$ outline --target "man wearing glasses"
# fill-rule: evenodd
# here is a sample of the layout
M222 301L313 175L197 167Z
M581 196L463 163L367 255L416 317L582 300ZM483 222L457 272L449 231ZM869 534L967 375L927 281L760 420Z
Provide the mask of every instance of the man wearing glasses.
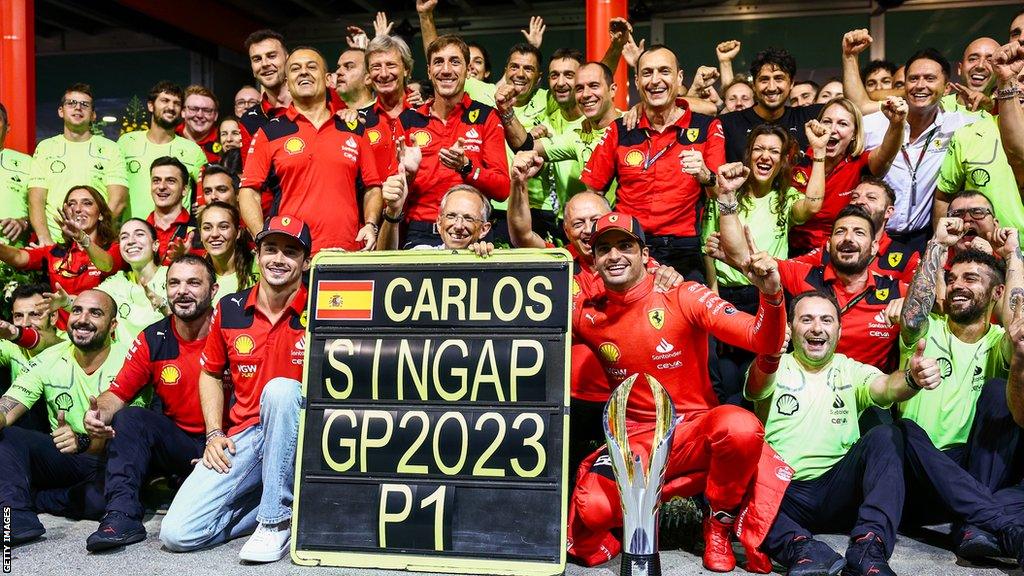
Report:
M989 199L981 192L973 191L963 191L952 195L946 214L947 217L962 219L964 224L964 233L954 245L950 248L947 261L957 254L971 248L991 253L992 249L990 245L996 231L1003 224L995 216L994 208Z
M115 218L119 217L126 205L127 183L124 160L120 148L113 141L92 133L91 127L95 117L92 92L88 84L77 83L65 90L57 110L64 123L63 133L42 141L37 146L32 161L28 185L28 204L30 223L37 235L39 245L51 245L63 239L55 216L62 208L65 196L72 187L83 185L92 186L103 195Z
M218 132L216 128L219 115L219 108L216 96L206 87L199 85L190 85L185 90L184 106L182 112L183 123L179 124L176 130L178 134L197 144L204 151L208 163L219 163L221 151Z
M246 111L260 102L261 96L260 92L255 88L249 85L246 85L239 89L234 98L234 114L236 118L240 118Z

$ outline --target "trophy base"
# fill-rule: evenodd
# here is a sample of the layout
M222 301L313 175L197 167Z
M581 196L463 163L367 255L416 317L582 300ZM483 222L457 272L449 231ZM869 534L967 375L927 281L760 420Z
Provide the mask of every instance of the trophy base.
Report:
M620 576L661 576L662 572L660 562L660 557L658 553L650 554L632 554L624 552L622 554Z

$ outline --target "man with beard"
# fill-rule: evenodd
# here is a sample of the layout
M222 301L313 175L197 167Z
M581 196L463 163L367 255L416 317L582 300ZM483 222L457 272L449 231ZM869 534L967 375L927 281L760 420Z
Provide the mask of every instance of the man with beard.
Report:
M244 44L250 63L252 74L262 92L262 96L258 103L239 116L239 121L242 138L241 152L243 160L247 157L251 141L261 127L266 125L271 118L283 112L291 102L291 96L286 83L285 68L288 52L282 35L272 30L264 29L253 32L247 37Z
M50 287L44 284L21 284L11 292L11 322L0 321L0 365L7 365L11 377L3 390L4 393L22 372L27 370L33 358L43 351L65 339L63 333L58 334L56 327L57 313L50 310L43 295L50 293ZM16 425L26 428L44 431L50 430L45 407L40 403L18 419Z
M151 116L149 128L125 133L117 142L123 154L128 174L128 202L127 217L145 218L156 208L151 193L151 167L154 160L164 157L174 157L185 166L192 180L196 182L207 159L206 154L196 143L177 134L176 127L180 123L184 94L180 86L162 80L149 91L147 106Z
M906 369L887 374L873 366L858 362L835 352L840 336L840 306L830 294L819 290L803 292L791 300L789 318L794 353L760 354L750 367L744 389L744 397L755 402L755 412L765 424L765 439L795 471L776 518L762 548L787 568L789 576L836 575L844 565L843 557L825 543L812 537L815 532L850 532L850 544L846 551L845 572L848 576L895 575L886 563L895 546L904 500L903 454L898 431L893 425L876 426L861 437L857 418L870 406L888 409L892 404L912 398L923 388L931 390L941 381L935 358L925 358L919 346Z
M239 205L245 224L254 236L262 229L265 215L288 214L307 222L312 232L314 254L324 248L341 248L348 251L372 250L376 242L382 205L379 178L364 125L356 120L347 122L335 116L327 102L327 69L321 54L313 48L300 48L292 52L287 59L287 85L292 101L286 110L269 122L254 137L242 176ZM259 191L265 187L270 190L275 199L268 214L264 214ZM365 189L360 197L359 185Z
M729 162L742 161L747 143L747 135L753 128L764 123L777 124L787 129L799 144L799 150L806 150L809 146L804 129L806 122L817 118L822 108L822 104L811 104L803 106L789 106L791 89L797 70L795 58L784 49L770 48L757 54L750 69L755 103L753 107L724 114L719 117L725 137L725 159Z
M177 126L176 132L180 135L195 143L203 149L208 163L216 163L220 161L221 155L221 147L217 120L219 116L219 103L213 92L204 86L198 85L190 85L185 89L182 113L183 122Z
M89 85L79 83L68 87L63 93L57 112L63 123L62 133L38 142L33 155L28 180L28 208L29 220L41 246L60 243L63 237L56 217L62 210L65 197L71 188L82 185L91 186L100 192L115 217L119 217L125 208L126 185L124 156L116 144L101 135L94 135L91 128L96 116L92 91Z
M934 48L925 48L912 55L906 62L906 82L903 96L908 105L907 122L910 130L905 130L901 153L897 155L884 178L898 194L894 213L886 226L890 236L920 252L932 233L933 207L939 171L956 130L977 120L975 115L959 111L945 112L940 105L951 73L950 63ZM845 33L842 43L844 92L860 109L864 116L865 149L878 148L890 122L866 93L860 78L858 55L872 44L872 38L865 29ZM934 209L944 213L941 205Z
M1020 189L1024 179L1024 112L1020 106L1015 104L1022 94L1017 85L1017 77L1024 68L1024 46L1012 44L998 51L992 59L986 57L984 65L976 64L975 69L995 70L997 91L993 94L1002 105L996 122L988 119L959 128L954 134L939 172L933 218L941 218L951 195L963 190L973 190L984 194L993 206L996 218L1005 226L1024 228L1024 206Z
M893 277L878 275L869 268L877 253L879 242L874 218L860 205L848 205L837 216L829 239L827 263L817 264L795 259L778 261L783 288L791 297L809 290L821 290L835 297L840 305L842 333L836 351L856 361L878 367L890 367L895 363L892 354L900 331L889 321L886 311L892 303L906 295L906 285ZM735 215L736 207L734 196L720 190L718 194L722 248L730 264L745 262L749 257L748 243L744 241L745 230Z
M1018 478L1014 478L1020 430L1013 424L1006 400L1006 381L1013 345L1002 327L991 322L996 305L1009 306L1008 299L1002 299L1004 291L1014 292L1024 286L1024 263L1021 259L1017 229L1001 229L992 242L995 253L1006 261L1006 270L993 255L971 249L955 254L945 275L944 314L932 312L936 299L936 278L949 250L964 234L966 228L963 219L948 217L937 222L935 237L928 242L924 256L912 283L902 310L900 341L904 362L919 341L926 341L925 355L937 359L941 371L942 383L937 393L921 395L899 405L901 417L916 422L933 444L993 492ZM975 527L959 526L954 533L958 553L967 557L998 555L999 548L993 536ZM922 491L919 498L911 498L907 508L917 522L930 522L935 519L935 506L927 491ZM1004 310L1003 318L1012 317Z
M883 180L873 177L865 177L849 194L849 204L861 206L868 212L875 226L878 245L877 255L871 262L871 271L880 275L893 277L909 284L920 260L920 254L909 247L892 239L885 230L886 222L893 212L896 196L894 190ZM824 266L829 260L828 244L803 255L792 259L796 261L809 263L815 266Z
M96 397L91 397L89 411L85 413L83 426L96 441L107 441L107 460L105 489L105 513L97 531L88 537L86 547L92 553L145 540L146 530L142 523L144 511L138 494L147 476L156 472L185 477L191 472L195 460L202 457L205 443L205 425L199 399L200 357L209 333L212 310L212 297L217 288L214 269L206 260L193 255L185 255L173 261L167 272L167 297L173 315L149 325L133 342L123 365L109 389ZM145 386L151 386L161 401L162 412L127 405Z
M370 107L374 102L374 95L371 89L367 73L366 50L358 48L349 48L340 54L337 61L337 67L334 73L334 88L339 98L345 103L347 107L362 111Z
M439 36L431 43L427 52L429 73L436 97L417 108L405 110L399 117L402 144L407 147L419 147L422 157L414 176L409 176L406 212L386 216L385 220L393 224L407 222L405 246L438 245L437 229L438 209L442 196L455 186L465 184L478 190L491 200L503 201L508 197L510 181L501 124L494 109L471 99L464 89L469 55L468 46L458 36Z
M689 279L703 279L704 262L700 247L700 216L706 190L716 185L715 172L723 162L725 143L719 119L692 112L686 101L676 101L683 77L675 53L663 45L654 45L640 55L637 62L636 77L643 105L637 125L630 130L622 118L611 123L584 169L582 180L590 191L605 194L617 178L617 210L637 218L647 233L652 256L661 263L671 266Z
M100 290L86 290L78 295L71 306L67 341L55 344L35 357L29 367L0 399L0 505L11 509L11 542L16 545L36 539L46 532L36 514L42 512L74 518L98 519L103 510L103 496L98 484L103 478L105 441L91 439L82 424L90 397L107 390L125 359L126 347L112 343L111 335L116 324L116 304L110 296ZM49 412L51 435L10 426L43 397Z
M224 297L218 302L200 360L199 396L206 432L202 464L195 467L178 492L162 524L160 538L169 551L184 552L212 546L253 532L238 556L247 562L275 562L289 553L293 484L302 384L307 291L301 279L309 270L312 243L309 227L295 216L277 216L268 219L262 231L256 236L257 254L261 276L257 285ZM229 370L235 402L226 410L225 370Z

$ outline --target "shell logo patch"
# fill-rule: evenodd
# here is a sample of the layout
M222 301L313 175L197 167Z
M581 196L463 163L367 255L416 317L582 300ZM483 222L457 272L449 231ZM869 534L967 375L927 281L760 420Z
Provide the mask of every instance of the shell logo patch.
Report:
M368 139L371 144L375 144L381 139L381 135L379 131L374 129L372 129L367 131L366 135Z
M801 185L806 185L808 181L807 177L804 173L799 171L794 171L793 177L796 182Z
M301 138L293 137L288 139L285 143L284 147L287 152L291 154L294 154L302 152L305 146L304 142Z
M573 279L572 284L572 296L575 297L581 292L581 289L578 283L575 279Z
M432 138L429 132L424 130L420 130L412 134L412 140L415 145L421 147L425 147L430 144Z
M237 353L241 355L247 355L251 354L255 346L254 340L248 334L243 334L234 339L233 345Z
M644 159L643 153L637 150L632 150L625 155L624 160L625 164L632 167L639 166L643 163Z
M181 376L180 370L175 365L167 365L160 371L160 379L162 383L170 385L171 384L176 384L179 380Z
M599 346L599 353L608 363L616 363L620 357L620 351L616 345L607 341Z

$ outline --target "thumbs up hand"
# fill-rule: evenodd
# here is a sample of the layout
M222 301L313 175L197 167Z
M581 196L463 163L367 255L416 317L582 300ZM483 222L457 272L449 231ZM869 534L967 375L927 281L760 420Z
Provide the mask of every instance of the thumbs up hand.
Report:
M78 445L76 436L70 426L66 422L65 410L59 410L56 418L57 422L57 426L51 434L54 444L61 453L70 454L78 453Z
M109 439L114 437L115 433L114 429L105 422L95 397L90 397L90 407L85 415L83 423L85 429L92 437L96 438Z
M934 358L925 357L924 352L926 345L926 340L922 339L917 344L914 354L910 360L907 368L909 375L917 385L924 389L934 389L941 383L941 374L937 362Z

